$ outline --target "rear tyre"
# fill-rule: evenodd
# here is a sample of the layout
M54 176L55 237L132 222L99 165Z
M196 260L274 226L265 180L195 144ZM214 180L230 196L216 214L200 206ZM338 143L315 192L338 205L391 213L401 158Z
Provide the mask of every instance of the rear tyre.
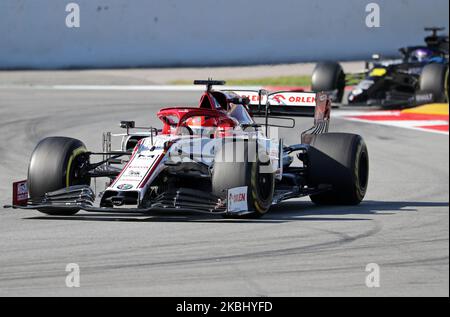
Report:
M429 64L424 67L421 74L420 78L419 87L421 93L433 93L433 102L448 102L448 66L443 64Z
M318 63L313 71L312 78L312 82L311 89L318 92L325 91L325 92L337 90L336 102L342 102L343 97L345 88L345 74L340 64L335 62L321 62L323 63Z
M274 192L275 179L275 175L271 168L270 160L267 154L262 151L257 153L255 143L244 142L240 141L233 142L228 141L223 144L221 149L216 153L212 176L212 193L223 199L227 198L228 189L247 186L247 196L248 210L251 212L242 217L247 218L258 218L264 215L269 209L271 205Z
M358 205L363 199L367 190L369 175L369 157L367 148L365 143L361 136L352 134L338 133L326 133L314 137L310 144L311 146L308 152L308 163L307 163L309 183L314 186L327 185L331 185L332 189L328 191L310 196L311 200L318 205Z
M83 176L81 172L83 167L89 162L85 145L80 141L72 138L62 137L48 137L39 142L32 154L28 169L28 186L30 199L34 202L38 202L44 197L45 193L50 192L74 185L90 185L90 176ZM38 211L51 215L72 215L78 212L80 209L65 209L43 208Z

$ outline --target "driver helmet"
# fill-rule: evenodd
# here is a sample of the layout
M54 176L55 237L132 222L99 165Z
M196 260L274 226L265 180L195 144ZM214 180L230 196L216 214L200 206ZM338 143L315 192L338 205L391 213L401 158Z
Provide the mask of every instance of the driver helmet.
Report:
M413 51L410 56L411 56L411 61L414 62L425 62L429 60L433 57L434 54L432 50L424 48L420 48Z

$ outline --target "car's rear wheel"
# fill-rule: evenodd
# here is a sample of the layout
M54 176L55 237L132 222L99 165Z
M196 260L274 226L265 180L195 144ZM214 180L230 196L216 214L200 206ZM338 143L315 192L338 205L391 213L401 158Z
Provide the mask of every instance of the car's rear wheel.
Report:
M40 202L46 193L58 190L67 187L75 185L90 185L90 177L84 174L82 170L89 161L85 145L80 141L72 138L62 137L48 137L39 142L32 154L28 169L28 183L29 195L32 202ZM52 215L73 215L80 210L76 208L67 209L45 208L37 209L44 213Z
M429 64L424 67L421 74L419 84L419 93L431 93L433 96L433 102L448 102L448 66L443 64Z
M227 198L228 189L239 187L247 187L247 205L249 213L242 217L255 218L263 216L269 209L272 203L274 191L275 179L268 155L263 151L256 150L256 143L240 141L232 142L227 140L220 150L216 152L215 161L212 174L212 191L215 195L224 199Z
M336 100L332 100L341 103L343 98L345 87L345 74L340 64L336 62L322 62L317 64L313 71L311 89L318 92L324 91L326 92L337 91Z
M338 133L328 133L315 136L312 140L308 154L308 160L307 164L309 183L315 186L331 185L331 189L318 194L309 196L315 204L322 205L357 205L362 201L367 191L369 176L369 157L367 148L365 143L361 136L352 134Z

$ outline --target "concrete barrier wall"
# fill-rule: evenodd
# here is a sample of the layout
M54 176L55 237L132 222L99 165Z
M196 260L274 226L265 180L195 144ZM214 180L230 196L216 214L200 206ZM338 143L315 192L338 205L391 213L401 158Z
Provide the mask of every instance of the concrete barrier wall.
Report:
M424 35L423 26L445 26L448 30L449 20L449 0L346 0L342 1L326 0L134 0L0 0L0 68L123 67L152 66L222 65L309 61L328 59L365 59L373 53L392 54L401 46L422 43ZM371 2L377 2L381 9L381 26L377 28L367 28L365 6ZM80 28L67 28L65 22L67 14L64 9L69 2L77 2L80 7Z

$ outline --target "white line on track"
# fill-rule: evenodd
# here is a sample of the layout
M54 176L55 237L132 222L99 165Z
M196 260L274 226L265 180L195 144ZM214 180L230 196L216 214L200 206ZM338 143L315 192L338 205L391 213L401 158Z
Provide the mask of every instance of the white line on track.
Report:
M438 120L430 121L425 120L421 121L417 120L414 121L410 120L390 120L374 121L355 118L350 118L343 116L335 116L344 119L351 121L366 123L371 124L375 124L403 128L420 131L428 132L445 135L449 136L449 132L430 129L426 128L422 128L421 126L433 126L448 125L448 121L442 121Z
M332 112L332 114L337 117L358 116L364 115L365 116L376 116L385 115L394 116L398 114L392 112L392 111L387 110L371 111L370 110L364 111L344 110L339 110L337 111ZM398 116L400 113L399 111Z
M31 89L54 90L87 90L110 91L204 91L205 89L203 85L2 85L0 89ZM241 89L252 90L257 90L263 88L260 86L223 86L224 89L237 90Z

